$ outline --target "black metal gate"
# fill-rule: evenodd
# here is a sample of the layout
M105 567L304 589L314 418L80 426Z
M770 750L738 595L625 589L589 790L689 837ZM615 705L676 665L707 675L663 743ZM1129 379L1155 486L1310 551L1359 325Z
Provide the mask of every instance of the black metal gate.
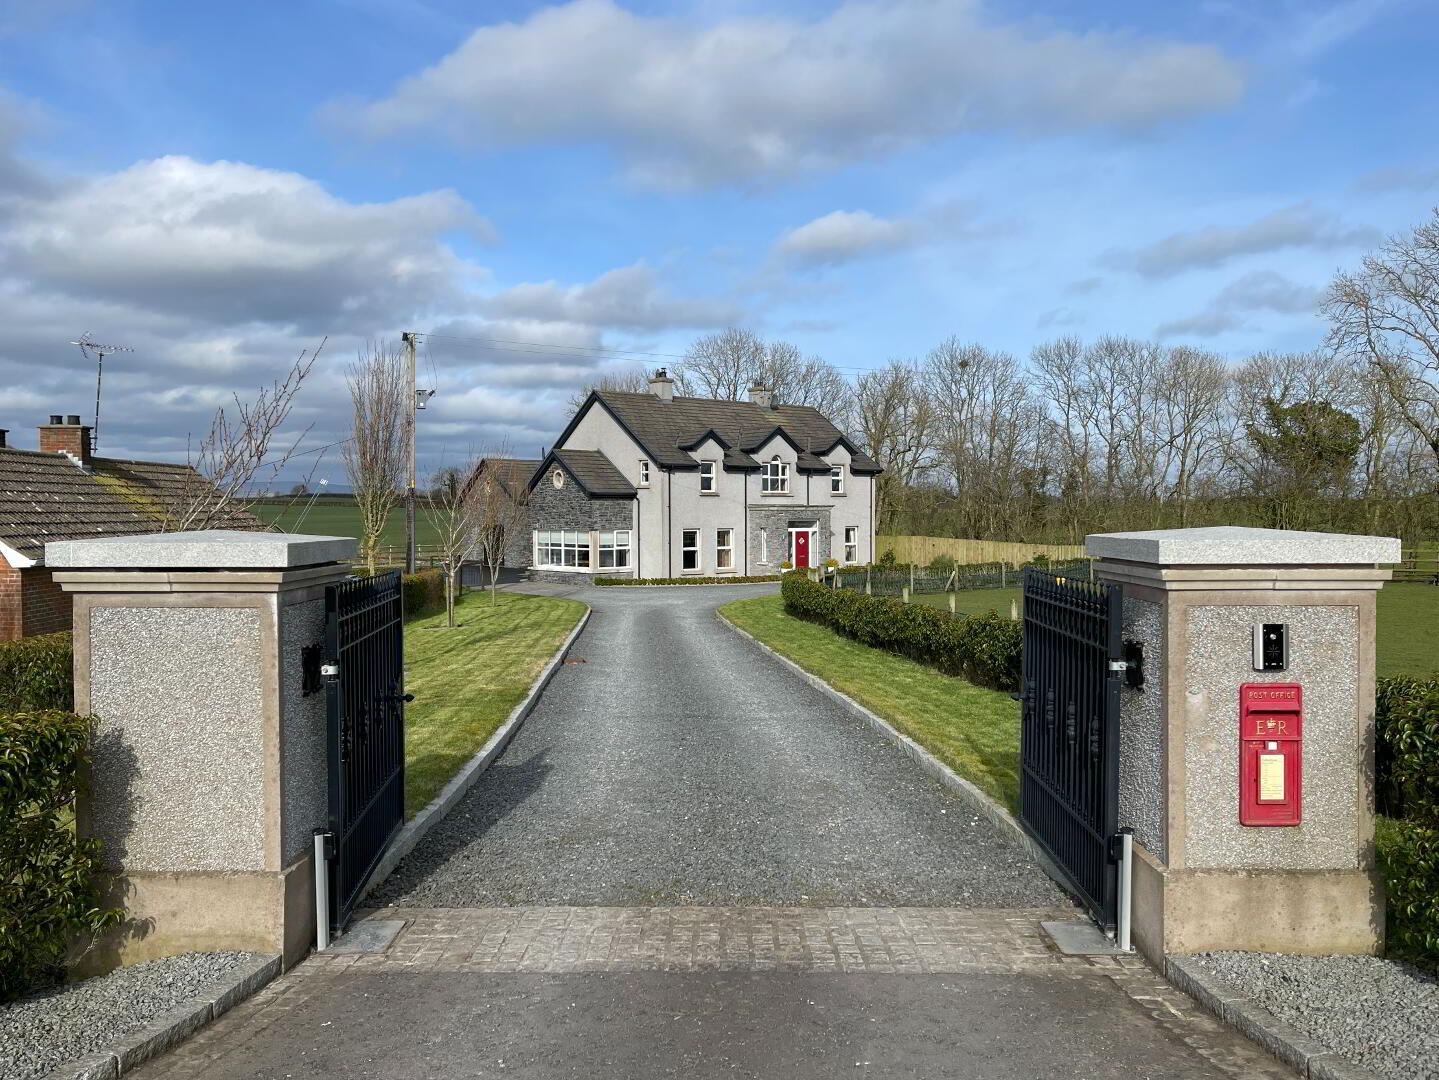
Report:
M1125 669L1122 639L1122 588L1118 585L1093 583L1026 568L1024 580L1024 615L1021 818L1028 832L1042 845L1105 931L1113 932L1117 919L1117 873L1120 686Z
M326 586L325 664L329 731L329 874L332 930L342 931L373 870L404 819L404 703L410 699L404 692L401 577L398 569Z

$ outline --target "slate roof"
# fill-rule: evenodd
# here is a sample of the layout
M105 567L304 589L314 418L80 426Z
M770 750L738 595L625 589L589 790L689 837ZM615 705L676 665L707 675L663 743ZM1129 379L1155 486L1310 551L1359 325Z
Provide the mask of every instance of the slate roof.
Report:
M546 461L558 460L575 479L587 494L597 497L633 498L637 490L603 452L592 450L561 449L552 451Z
M42 562L45 542L152 533L162 529L168 507L176 506L192 485L206 483L190 466L105 458L92 459L92 472L87 473L63 454L0 447L0 541L26 557ZM263 522L237 507L210 527L258 530L265 528Z
M539 459L519 459L488 457L481 460L476 469L475 476L479 475L481 471L493 473L502 488L512 497L523 494L541 463Z
M799 468L803 471L828 471L829 467L813 455L826 454L846 437L814 407L793 405L762 406L746 401L732 401L678 396L667 402L650 392L596 391L596 396L607 406L660 466L688 469L698 468L696 459L682 448L707 431L713 431L734 449L725 450L725 467L732 469L758 468L760 464L745 451L757 448L779 427L801 450ZM861 474L882 472L878 462L856 450L852 452L851 470Z

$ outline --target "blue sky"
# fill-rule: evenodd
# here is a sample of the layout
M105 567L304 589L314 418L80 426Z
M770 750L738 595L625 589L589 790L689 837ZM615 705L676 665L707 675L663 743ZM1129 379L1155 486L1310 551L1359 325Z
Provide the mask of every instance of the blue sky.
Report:
M90 368L68 341L83 330L137 349L108 366L104 453L178 458L218 404L280 373L299 349L329 340L294 417L310 448L335 440L344 426L343 367L367 341L434 329L424 360L441 390L420 429L426 469L498 446L533 454L559 431L572 387L639 353L679 353L694 336L733 324L787 340L852 372L922 353L950 334L1020 354L1052 336L1119 333L1205 346L1236 360L1261 349L1311 349L1324 333L1313 306L1327 279L1383 236L1421 221L1439 199L1438 88L1426 73L1439 44L1439 17L1423 0L1209 3L915 1L819 2L575 0L564 4L380 0L223 5L155 0L0 2L0 301L8 330L0 357L0 423L22 447L43 415L91 409ZM495 349L464 336L579 348ZM328 451L315 474L344 481L337 453Z

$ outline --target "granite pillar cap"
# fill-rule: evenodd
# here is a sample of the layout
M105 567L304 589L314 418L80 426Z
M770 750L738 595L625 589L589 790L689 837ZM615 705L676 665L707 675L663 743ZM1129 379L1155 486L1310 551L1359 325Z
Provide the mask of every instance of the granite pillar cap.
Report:
M1401 558L1401 542L1398 538L1227 526L1095 534L1086 537L1086 554L1102 558L1171 566L1297 566L1372 565L1398 562Z
M351 560L357 552L357 540L346 537L235 530L201 530L50 542L45 546L45 565L50 569L121 570L243 569L282 569Z

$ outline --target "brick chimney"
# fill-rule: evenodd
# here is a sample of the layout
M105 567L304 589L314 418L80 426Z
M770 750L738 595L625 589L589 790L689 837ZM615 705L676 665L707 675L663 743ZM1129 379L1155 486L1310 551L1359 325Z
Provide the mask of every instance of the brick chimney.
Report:
M49 423L39 425L39 447L42 452L54 452L66 454L83 466L89 466L91 459L91 427L81 424L79 415L50 414Z
M756 383L749 388L749 398L750 402L766 409L774 408L773 396L772 392L760 383Z
M674 380L669 377L665 368L659 368L649 380L649 385L651 392L664 401L673 401Z

